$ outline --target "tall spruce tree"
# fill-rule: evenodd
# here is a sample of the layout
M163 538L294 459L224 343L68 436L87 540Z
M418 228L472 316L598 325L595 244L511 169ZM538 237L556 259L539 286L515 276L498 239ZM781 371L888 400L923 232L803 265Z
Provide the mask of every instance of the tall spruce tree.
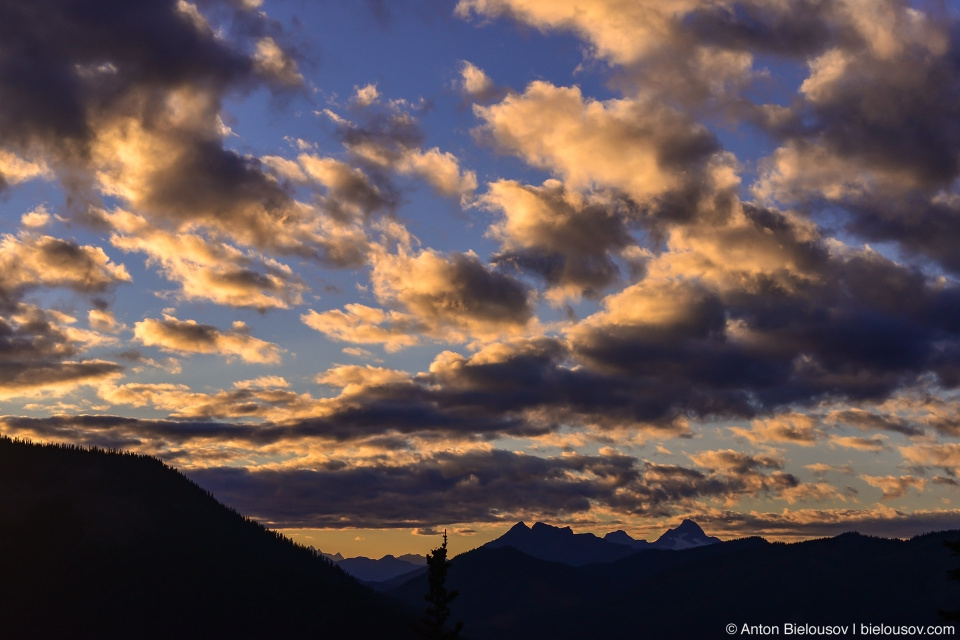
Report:
M451 564L447 559L447 533L444 529L443 543L440 547L427 554L429 590L425 597L428 603L422 623L417 627L423 638L428 638L432 640L457 640L463 625L462 621L458 621L451 630L445 630L445 625L450 613L449 604L458 596L458 590L448 591L445 585L448 570Z

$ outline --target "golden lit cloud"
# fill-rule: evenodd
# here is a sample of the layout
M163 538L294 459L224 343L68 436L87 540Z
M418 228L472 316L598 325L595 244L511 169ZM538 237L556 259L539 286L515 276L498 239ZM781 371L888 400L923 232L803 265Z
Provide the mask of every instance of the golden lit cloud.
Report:
M690 122L684 116L668 107L654 103L627 99L602 102L584 97L579 87L558 87L543 81L534 81L523 93L508 96L501 102L487 107L474 105L475 113L500 150L517 155L533 166L553 172L573 189L610 187L622 190L640 202L680 186L683 172L663 161L663 149L671 145L691 147L709 145L711 138L703 127Z
M880 476L860 475L861 479L871 486L881 489L882 493L882 500L889 500L899 498L904 496L909 488L915 488L919 493L923 491L927 481L922 478L918 478L909 475L903 476Z
M224 332L211 325L200 324L192 320L181 321L171 315L165 315L163 320L147 319L134 324L134 337L145 346L157 346L166 351L181 353L217 354L229 358L237 357L245 362L256 363L279 364L281 360L281 349L276 345L253 337L248 334L246 326L241 323L235 323L232 330Z

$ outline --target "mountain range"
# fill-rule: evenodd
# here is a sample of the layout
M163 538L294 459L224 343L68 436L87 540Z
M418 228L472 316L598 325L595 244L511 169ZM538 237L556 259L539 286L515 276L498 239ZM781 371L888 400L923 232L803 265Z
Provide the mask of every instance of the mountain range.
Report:
M331 555L317 551L350 575L366 583L377 583L391 580L400 576L422 571L426 566L426 556L414 554L407 554L396 557L392 555L386 555L379 559L373 559L361 556L349 558L345 558L339 553Z
M801 624L940 624L938 611L960 609L960 584L948 580L948 569L960 566L960 558L952 557L943 541L960 539L960 531L929 533L906 541L876 538L850 533L831 538L790 544L772 543L757 537L695 546L686 549L648 548L614 560L576 565L537 558L509 545L487 545L454 557L448 573L448 587L460 593L451 606L453 620L464 621L463 636L477 640L492 638L506 640L537 637L562 639L597 638L696 638L727 637L727 624L781 625L787 622ZM426 576L418 576L386 593L411 604L420 601L427 587Z
M485 544L484 548L496 548L511 547L535 558L576 566L600 562L611 562L631 555L640 550L658 549L663 550L678 550L704 546L721 542L718 538L707 536L695 522L686 519L678 527L669 530L652 543L642 540L636 540L621 530L607 534L602 538L590 533L574 533L570 527L557 527L538 522L531 527L522 522L516 524L502 536Z

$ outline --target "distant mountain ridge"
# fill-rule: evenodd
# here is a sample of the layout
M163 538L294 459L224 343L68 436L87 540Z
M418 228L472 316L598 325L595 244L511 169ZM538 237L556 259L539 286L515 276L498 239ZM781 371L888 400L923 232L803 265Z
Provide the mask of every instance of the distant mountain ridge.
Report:
M574 533L570 527L557 527L538 522L531 527L522 522L516 524L502 536L484 545L485 548L511 547L538 559L563 563L572 566L581 566L598 562L613 562L642 550L658 549L663 550L682 550L719 543L720 539L705 534L700 526L686 518L678 527L668 530L653 543L633 538L621 530L606 534L602 539L591 533Z
M325 553L311 545L309 547L313 552L326 558L338 566L351 576L367 583L376 583L388 581L406 574L410 574L426 566L426 556L417 554L406 554L395 556L389 554L377 559L361 556L346 558L339 552L335 554Z
M526 640L530 638L570 639L701 638L729 637L725 630L728 623L781 625L786 621L818 625L845 625L876 620L890 625L942 624L937 611L957 609L960 604L960 585L948 579L947 570L960 566L960 558L952 556L943 541L960 539L960 531L929 533L906 541L853 534L789 544L768 542L761 538L740 539L675 550L651 548L613 561L578 566L539 559L510 546L482 547L454 557L448 575L448 587L460 591L451 607L453 619L465 621L463 635L474 640ZM422 601L427 576L419 576L386 593L412 604ZM690 542L690 525L666 540L678 538Z

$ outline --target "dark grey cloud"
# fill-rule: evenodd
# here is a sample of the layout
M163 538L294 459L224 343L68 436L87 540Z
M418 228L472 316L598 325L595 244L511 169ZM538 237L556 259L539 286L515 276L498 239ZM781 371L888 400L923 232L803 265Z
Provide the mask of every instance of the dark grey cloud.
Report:
M185 15L176 10L176 0L150 0L133 4L125 2L65 2L61 0L40 0L28 3L5 2L0 8L0 84L3 88L4 108L0 114L0 140L27 150L35 144L61 149L83 158L93 135L92 111L108 110L127 100L138 90L167 89L191 82L205 82L222 89L252 73L254 65L248 56L193 26ZM112 71L96 73L100 65L112 65Z
M908 3L890 3L890 23L877 30L872 41L861 32L858 38L833 34L830 51L811 63L810 75L803 85L803 93L787 110L777 109L778 117L768 119L769 111L760 109L759 125L785 144L770 161L779 173L769 194L788 203L801 203L807 210L835 216L841 212L846 231L872 242L896 242L907 257L932 262L954 273L960 272L960 262L952 248L957 245L960 213L955 197L951 199L960 167L960 21L931 4L925 17L907 15Z
M613 257L636 242L629 231L629 222L636 210L629 202L622 199L611 202L574 204L570 199L571 193L556 181L549 181L541 187L528 186L511 181L503 181L493 184L484 199L485 206L503 212L503 217L491 227L490 235L500 240L504 250L490 258L494 264L533 274L544 280L549 287L574 287L588 297L598 297L604 289L618 281L621 272Z
M828 415L829 421L853 426L863 431L889 431L899 433L908 436L918 436L924 433L923 429L910 421L891 415L880 415L862 410L852 408L833 412Z
M679 25L681 33L687 32L698 42L710 44L723 49L776 54L787 56L812 56L835 42L841 27L828 21L829 4L813 0L801 0L787 3L749 2L738 2L727 5L707 5L699 7L683 16ZM847 38L853 37L854 33L845 33Z
M112 362L97 360L87 360L78 362L51 360L52 361L4 362L0 374L0 391L7 395L28 395L61 385L71 385L97 382L121 373L125 368Z
M112 362L94 359L75 359L83 352L85 345L70 336L64 326L50 312L22 303L14 303L3 309L0 318L0 395L10 396L31 395L60 386L64 387L99 382L122 373L125 367Z
M489 270L474 255L454 253L450 257L450 265L449 276L452 288L446 291L430 295L424 300L417 302L444 311L455 311L483 321L510 321L524 323L533 316L533 309L525 288L520 282L508 276Z
M190 471L189 476L227 504L278 527L427 527L459 522L507 522L526 517L550 519L591 511L592 503L635 514L662 515L670 512L673 503L695 497L733 496L767 490L780 491L783 480L769 479L767 487L754 486L737 475L705 474L697 470L643 463L627 456L567 456L560 458L543 458L496 450L462 454L439 453L426 456L415 464L400 466L370 466L312 470L254 471L245 469L209 468Z

